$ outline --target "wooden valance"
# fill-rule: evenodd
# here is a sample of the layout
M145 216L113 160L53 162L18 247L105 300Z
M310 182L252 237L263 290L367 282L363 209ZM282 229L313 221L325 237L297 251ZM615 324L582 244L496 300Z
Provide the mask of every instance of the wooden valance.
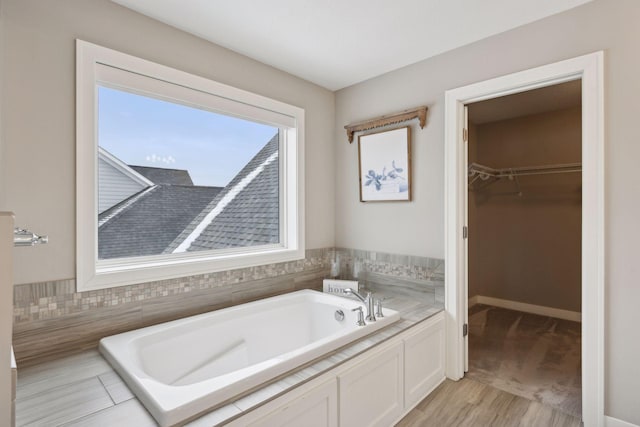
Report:
M382 116L372 119L348 125L344 127L346 129L349 143L353 143L354 133L398 123L418 118L421 129L426 125L426 116L428 108L427 106L421 106L419 107L403 111L398 113Z

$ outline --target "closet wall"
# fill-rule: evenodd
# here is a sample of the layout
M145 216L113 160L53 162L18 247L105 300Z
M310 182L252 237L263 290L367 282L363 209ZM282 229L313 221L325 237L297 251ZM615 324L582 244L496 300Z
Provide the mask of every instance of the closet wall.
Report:
M519 196L517 182L504 179L484 188L469 193L469 297L479 295L580 312L581 290L581 173L527 176L519 177ZM497 168L581 162L581 110L579 106L566 109L486 123L473 123L474 109L473 104L469 108L470 131L469 161Z

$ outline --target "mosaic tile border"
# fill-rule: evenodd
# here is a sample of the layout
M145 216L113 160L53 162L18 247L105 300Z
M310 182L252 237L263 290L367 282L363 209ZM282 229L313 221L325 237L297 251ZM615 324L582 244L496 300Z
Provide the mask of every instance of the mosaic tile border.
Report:
M440 259L407 255L402 255L346 248L335 248L332 263L332 271L334 271L334 263L338 263L339 278L365 280L376 277L370 281L375 282L383 277L394 278L389 282L391 286L393 281L410 282L418 285L435 287L444 285L444 260Z
M125 304L139 302L159 297L167 297L197 291L214 290L232 285L273 278L289 274L297 276L312 272L311 277L329 277L332 265L338 260L340 278L354 279L354 267L360 271L356 273L358 279L365 283L391 285L397 284L414 288L436 288L444 285L444 260L431 258L343 248L323 248L307 250L304 259L295 261L191 276L86 292L76 292L75 279L70 279L17 285L14 289L14 324L56 318L100 308L114 307Z
M390 287L392 294L400 296L416 290L422 292L427 301L444 302L444 288L441 279L442 260L339 248L323 248L306 251L305 259L289 262L219 272L78 293L73 279L18 285L14 288L14 307L13 344L18 364L22 367L61 357L96 346L101 338L122 332L302 289L321 289L323 279L331 276L331 266L338 258L345 277L352 276L354 264L360 269L358 280L376 293Z
M148 300L153 298L177 295L202 290L214 290L236 284L278 277L283 275L309 272L328 271L333 250L329 248L307 250L304 259L288 262L197 275L179 278L77 293L75 279L53 281L18 285L14 289L14 324L32 321L56 318L93 309L111 307Z

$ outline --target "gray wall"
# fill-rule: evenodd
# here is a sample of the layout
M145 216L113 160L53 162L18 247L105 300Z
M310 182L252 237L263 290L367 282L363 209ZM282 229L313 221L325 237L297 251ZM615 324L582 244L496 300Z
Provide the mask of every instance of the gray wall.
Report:
M334 243L334 167L333 162L334 94L327 90L138 14L107 0L3 0L5 20L1 36L6 41L2 55L4 95L2 99L6 158L15 159L6 164L6 180L13 183L6 191L6 207L16 213L16 223L50 236L50 244L40 247L15 252L15 276L17 284L74 278L75 271L75 38L81 39L179 69L304 108L306 112L306 184L307 248L333 247Z
M606 188L606 316L605 320L606 346L606 414L640 425L640 409L637 398L637 389L640 384L640 341L628 337L640 320L637 304L640 299L640 265L637 261L637 243L640 239L640 228L636 224L640 211L640 178L635 169L640 154L640 129L637 125L637 110L634 95L640 93L640 57L638 53L640 2L633 0L597 0L580 7L440 55L337 92L336 97L336 207L336 245L340 246L437 258L443 258L444 118L444 94L446 90L506 74L600 50L605 50ZM413 131L414 203L362 204L358 201L357 147L347 142L343 126L353 122L427 103L430 107L427 128Z
M581 307L581 173L523 176L519 178L521 195L516 195L518 187L514 181L503 180L469 193L469 297L479 295L579 312ZM470 161L497 168L581 162L581 108L573 108L477 125L469 137ZM473 119L473 104L469 109L469 118Z
M12 277L10 257L11 245L7 240L11 239L11 228L13 224L12 219L3 212L4 200L4 169L2 121L2 115L0 110L0 228L0 234L3 238L0 242L0 312L2 316L0 323L0 361L0 424L12 425L12 385L10 363L9 357L12 339L12 319L6 311L12 310L13 293L12 284ZM0 1L0 81L2 81L2 61L3 39L1 31L4 25L2 4ZM2 99L2 85L0 85L0 99Z

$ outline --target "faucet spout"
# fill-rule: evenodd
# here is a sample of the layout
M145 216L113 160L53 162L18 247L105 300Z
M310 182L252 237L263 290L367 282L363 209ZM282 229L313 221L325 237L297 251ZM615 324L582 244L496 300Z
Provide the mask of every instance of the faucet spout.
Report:
M344 288L344 293L349 294L355 296L364 303L367 304L367 299L357 292L350 288L346 288L345 290Z
M367 309L367 313L366 320L375 322L376 320L374 313L374 300L371 292L367 292L367 296L365 298L357 292L350 288L345 288L344 293L356 296L357 298L365 304Z

